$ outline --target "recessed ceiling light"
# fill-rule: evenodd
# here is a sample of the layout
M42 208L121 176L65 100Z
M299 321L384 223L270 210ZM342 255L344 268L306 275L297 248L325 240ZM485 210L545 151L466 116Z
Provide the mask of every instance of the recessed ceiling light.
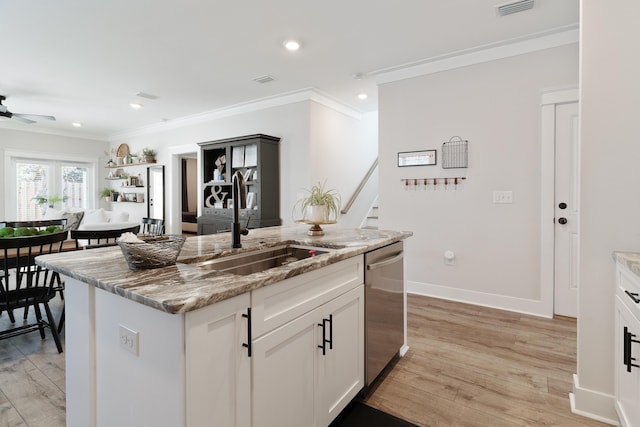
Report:
M367 99L368 97L369 96L365 93L362 93L358 94L358 99L363 100Z
M77 127L82 127L82 124L78 122L74 122L73 121L72 126Z
M142 104L136 103L130 103L131 108L136 109L140 109L144 106Z
M299 49L300 47L300 43L294 40L288 40L283 43L286 49L287 49L291 51L295 51Z

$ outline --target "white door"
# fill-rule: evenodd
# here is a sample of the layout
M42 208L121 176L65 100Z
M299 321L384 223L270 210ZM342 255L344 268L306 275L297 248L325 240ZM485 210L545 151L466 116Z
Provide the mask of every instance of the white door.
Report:
M554 251L555 255L554 268L554 314L572 317L577 317L578 259L579 261L579 214L580 200L579 183L580 167L579 158L580 148L578 102L556 105L555 124L555 242Z

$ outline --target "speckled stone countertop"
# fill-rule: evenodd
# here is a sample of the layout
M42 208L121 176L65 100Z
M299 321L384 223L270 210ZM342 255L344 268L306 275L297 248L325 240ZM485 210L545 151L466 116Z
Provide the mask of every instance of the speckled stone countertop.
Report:
M627 267L633 273L640 277L640 252L629 252L617 251L613 253L613 257L616 262L619 262Z
M230 233L188 237L175 265L151 270L130 270L119 246L61 253L37 257L36 263L59 273L162 311L175 314L188 312L267 285L350 258L411 236L412 232L404 232L364 229L345 229L337 227L326 227L324 236L307 236L308 225L285 226L250 230L249 236L242 236L242 248L232 249ZM291 264L244 276L236 275L199 267L199 262L269 247L283 244L295 244L333 248L328 254L302 260Z

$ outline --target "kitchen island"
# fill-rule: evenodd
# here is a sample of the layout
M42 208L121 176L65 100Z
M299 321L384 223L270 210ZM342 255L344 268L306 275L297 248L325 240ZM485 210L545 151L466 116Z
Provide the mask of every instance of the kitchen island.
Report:
M330 228L325 236L309 237L305 226L258 228L242 239L243 248L232 249L229 234L188 237L176 265L152 270L130 271L119 248L115 247L38 257L38 263L66 276L66 303L67 426L199 426L203 425L246 426L327 425L363 386L363 254L411 236L410 232ZM247 275L230 274L209 268L210 262L279 245L294 245L314 247L323 254Z

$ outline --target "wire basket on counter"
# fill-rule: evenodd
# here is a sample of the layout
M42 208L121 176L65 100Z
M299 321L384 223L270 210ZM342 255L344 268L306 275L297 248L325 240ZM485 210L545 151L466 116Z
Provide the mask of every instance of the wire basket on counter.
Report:
M138 236L139 239L144 241L144 243L123 242L118 242L130 270L159 268L175 264L178 256L185 240L184 236L176 235L165 235L163 236Z

